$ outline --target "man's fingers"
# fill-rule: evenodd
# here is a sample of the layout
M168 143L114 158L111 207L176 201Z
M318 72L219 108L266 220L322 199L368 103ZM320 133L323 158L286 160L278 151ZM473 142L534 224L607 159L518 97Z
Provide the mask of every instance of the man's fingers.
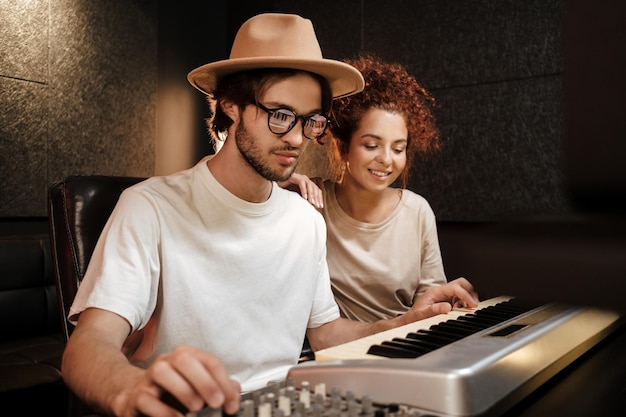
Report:
M160 396L160 401L177 410L184 414L188 411L193 411L201 409L204 404L204 400L200 396L194 387L194 373L198 366L193 364L198 362L186 355L181 354L180 350L176 350L171 354L165 354L159 360L155 361L150 370L154 383L164 391Z
M240 405L240 396L241 388L240 383L234 380L230 380L232 387L230 396L227 394L225 398L224 412L229 415L234 415L238 412Z
M161 387L167 394L162 396L162 401L181 412L181 405L184 412L200 411L206 404L215 409L228 405L229 409L236 412L239 406L240 385L235 381L231 380L225 368L220 360L211 354L189 346L179 346L170 354L164 355L162 360L155 362L151 369L155 383Z
M239 407L240 388L238 383L230 378L228 373L222 362L212 355L204 355L201 357L204 368L209 371L208 373L212 378L210 385L199 385L203 397L211 407L215 408L228 406L231 410L234 408L235 413Z

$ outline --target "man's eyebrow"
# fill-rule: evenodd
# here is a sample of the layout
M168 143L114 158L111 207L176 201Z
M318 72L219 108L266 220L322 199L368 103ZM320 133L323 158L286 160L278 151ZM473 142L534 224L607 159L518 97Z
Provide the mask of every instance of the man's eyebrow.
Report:
M306 116L316 114L323 113L322 109L320 108L315 109L309 112L302 113L298 113L292 106L284 103L269 101L264 104L268 108L272 109L276 109L281 108L288 109L294 112L298 115L301 115Z

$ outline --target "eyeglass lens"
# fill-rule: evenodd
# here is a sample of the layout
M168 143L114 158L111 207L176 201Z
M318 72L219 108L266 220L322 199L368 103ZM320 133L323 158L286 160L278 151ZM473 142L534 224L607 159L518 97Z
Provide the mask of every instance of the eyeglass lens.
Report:
M295 126L298 118L295 113L287 109L276 109L269 114L269 127L272 132L276 134L284 134L290 131ZM320 114L316 114L307 117L303 117L303 132L304 136L310 139L315 139L321 136L324 132L327 126L327 121L326 117Z

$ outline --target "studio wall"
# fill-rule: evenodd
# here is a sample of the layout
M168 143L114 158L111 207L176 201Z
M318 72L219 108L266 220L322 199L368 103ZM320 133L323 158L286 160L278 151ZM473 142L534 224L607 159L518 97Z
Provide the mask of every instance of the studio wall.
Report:
M37 1L11 0L2 2L0 9L0 102L3 109L0 113L0 217L19 217L46 216L46 193L50 183L71 174L150 175L154 169L155 102L157 82L157 8L154 2L127 1L121 2L63 1L59 0Z
M563 27L568 3L562 0L490 0L466 1L414 0L370 1L350 0L325 3L323 8L311 3L275 2L279 11L292 11L311 18L317 31L325 56L341 59L352 56L359 51L373 52L386 59L402 63L437 99L436 115L442 133L443 147L441 152L416 161L409 188L429 199L440 221L493 221L514 218L568 216L572 210L566 194L563 172L565 128L563 89L565 73L563 47ZM308 160L302 171L320 172ZM322 158L323 153L316 148L308 157Z
M264 1L238 3L149 1L99 2L50 0L35 2L9 0L0 5L0 187L0 218L46 216L46 190L50 183L72 174L91 174L149 176L184 168L211 151L203 122L207 114L202 95L186 85L186 73L199 64L226 57L234 33L243 20L261 11L295 12L312 19L326 58L344 59L364 49L403 63L439 101L436 113L443 137L443 151L416 162L410 188L429 199L440 221L490 221L513 217L560 216L571 213L563 176L564 103L563 21L567 6L565 0L477 0L472 2L451 0L357 0L304 2ZM325 175L325 149L309 145L299 170L312 175ZM173 131L167 138L182 137L166 143L160 134ZM174 158L183 162L167 165Z

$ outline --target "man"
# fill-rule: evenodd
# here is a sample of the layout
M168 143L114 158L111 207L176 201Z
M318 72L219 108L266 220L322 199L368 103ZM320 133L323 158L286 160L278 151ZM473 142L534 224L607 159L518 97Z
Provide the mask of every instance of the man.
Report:
M276 181L288 181L308 140L319 138L325 132L332 99L362 91L364 79L356 69L341 62L323 59L311 22L296 15L266 14L249 19L239 30L229 59L205 65L189 73L190 82L210 97L215 115L211 125L214 133L227 136L218 154L172 176L151 178L125 191L106 225L69 315L76 325L63 357L63 375L70 388L96 411L119 416L161 416L182 415L177 409L195 412L207 404L233 414L238 410L240 390L252 390L284 376L290 366L296 365L305 333L315 351L448 310L451 304L441 302L455 296L471 306L477 302L471 288L454 287L455 294L438 294L402 317L370 324L341 319L330 288L325 249L326 227L320 214L300 196L276 186Z

